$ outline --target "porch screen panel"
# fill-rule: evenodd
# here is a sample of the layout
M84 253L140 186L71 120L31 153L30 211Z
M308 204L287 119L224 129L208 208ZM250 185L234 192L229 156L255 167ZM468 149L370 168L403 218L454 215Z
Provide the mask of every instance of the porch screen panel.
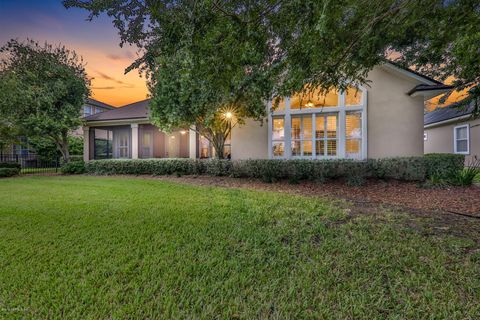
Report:
M141 144L142 142L141 148L141 152L142 158L152 158L153 156L153 132L149 130L146 130L141 133Z
M112 152L113 149L112 144L113 138L113 134L111 130L99 129L94 129L93 134L94 132L94 159L109 159L113 157Z
M128 129L116 129L114 132L114 150L115 158L130 158L130 133Z

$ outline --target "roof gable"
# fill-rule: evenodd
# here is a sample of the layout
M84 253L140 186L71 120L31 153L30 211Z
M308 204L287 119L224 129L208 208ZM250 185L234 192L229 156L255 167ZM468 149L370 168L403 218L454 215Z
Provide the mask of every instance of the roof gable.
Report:
M148 106L150 99L145 100L141 101L130 104L104 112L96 114L90 116L85 118L86 122L101 121L110 121L132 119L146 119L149 115L149 111Z

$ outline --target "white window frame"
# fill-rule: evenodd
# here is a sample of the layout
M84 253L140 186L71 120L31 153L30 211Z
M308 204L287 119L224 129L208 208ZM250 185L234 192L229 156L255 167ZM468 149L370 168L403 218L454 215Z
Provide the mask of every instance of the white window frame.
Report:
M286 151L286 138L285 134L286 130L285 127L286 123L285 116L279 115L274 115L276 116L271 116L271 118L268 128L269 126L269 132L270 136L269 141L269 150L270 157L271 159L275 158L276 159L280 158L280 159L285 157ZM283 119L283 128L284 132L283 139L273 139L273 121L275 118L279 119ZM284 147L283 152L283 156L275 156L273 153L273 147L274 143L283 143Z
M454 146L454 153L457 154L463 154L467 155L470 154L470 138L469 134L470 132L470 128L469 124L464 124L466 125L462 125L456 126L454 128L454 142L453 140ZM463 141L461 140L466 140L467 142L467 151L458 151L457 148L457 141ZM467 132L466 139L457 139L457 129L461 129L462 128L466 128L467 130L466 129Z
M363 160L367 159L368 142L367 114L368 91L362 86L357 86L362 94L360 105L352 105L346 106L346 92L338 92L338 102L337 106L318 108L290 109L290 97L284 97L285 106L284 110L280 110L272 111L272 100L267 103L269 117L268 118L269 123L268 130L268 154L270 159L278 158L287 159L299 158L310 159L346 159L346 112L360 111L362 124L361 153L359 160ZM315 148L315 119L317 114L321 115L328 114L337 114L337 156L317 156ZM312 115L312 144L312 156L297 156L293 157L291 151L291 116L298 115L304 115L306 114ZM284 153L284 157L274 157L272 146L272 119L277 116L284 116L284 134L285 138Z

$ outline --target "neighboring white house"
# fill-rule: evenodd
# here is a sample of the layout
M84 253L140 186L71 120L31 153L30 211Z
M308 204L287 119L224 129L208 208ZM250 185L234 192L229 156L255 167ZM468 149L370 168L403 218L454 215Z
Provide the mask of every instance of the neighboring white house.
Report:
M252 120L247 120L245 125L233 128L229 145L232 159L294 159L298 158L315 159L346 158L359 159L401 156L417 156L423 154L423 119L424 101L443 93L451 87L408 69L403 68L391 63L386 63L373 69L368 76L369 86L357 88L350 88L345 92L332 91L323 96L313 93L308 96L285 97L275 110L271 110L272 104L268 105L268 115L263 124ZM169 134L161 132L150 123L148 115L148 99L86 118L84 160L111 158L147 158L182 157L199 158L212 156L212 152L208 141L191 130L181 128Z
M455 104L443 108L439 108L424 115L424 145L425 153L449 153L462 154L466 156L466 163L470 162L472 157L480 157L480 119L472 119L473 104L466 107L459 107Z

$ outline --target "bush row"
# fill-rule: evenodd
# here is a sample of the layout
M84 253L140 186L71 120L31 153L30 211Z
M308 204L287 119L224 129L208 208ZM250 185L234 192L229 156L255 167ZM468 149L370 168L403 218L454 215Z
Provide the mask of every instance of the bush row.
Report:
M72 161L63 165L62 166L60 170L61 170L61 173L66 174L81 174L85 173L85 165L83 161L84 160L80 161Z
M9 168L4 167L0 167L0 178L7 177L11 177L19 174L20 173L20 169L16 167L7 167Z
M20 170L21 168L21 164L16 162L0 162L0 168L16 168Z
M361 184L366 178L393 179L407 181L424 181L433 175L448 175L452 172L457 172L463 168L464 160L462 155L442 154L437 154L421 157L404 157L377 159L371 159L366 161L346 160L240 160L232 161L228 160L164 159L128 160L99 160L84 162L69 163L62 171L66 173L85 173L101 175L126 174L140 175L144 174L151 175L196 175L229 176L243 178L256 178L271 182L278 180L289 180L293 182L304 180L324 181L330 179L345 179L350 184Z

